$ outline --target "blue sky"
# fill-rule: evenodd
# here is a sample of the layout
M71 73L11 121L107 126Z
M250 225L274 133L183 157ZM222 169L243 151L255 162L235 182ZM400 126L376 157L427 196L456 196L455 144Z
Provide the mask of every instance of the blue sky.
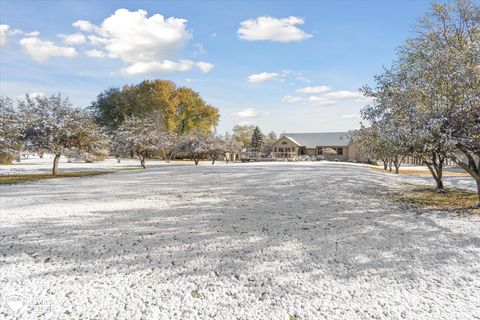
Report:
M169 79L181 86L188 86L199 92L206 101L220 109L221 119L218 132L230 131L235 124L244 123L258 124L263 131L294 132L342 131L359 127L359 110L369 101L358 94L358 88L365 84L373 84L373 76L381 70L382 65L389 65L395 57L395 50L411 33L413 24L428 10L429 1L138 1L131 2L113 1L10 1L0 0L1 41L0 46L0 95L14 97L27 93L51 94L60 92L78 106L85 107L104 89L140 82L144 79Z

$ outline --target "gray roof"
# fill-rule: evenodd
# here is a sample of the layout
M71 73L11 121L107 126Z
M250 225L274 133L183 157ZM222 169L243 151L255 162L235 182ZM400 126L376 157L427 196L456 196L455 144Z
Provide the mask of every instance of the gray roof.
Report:
M348 146L349 140L346 132L328 132L324 133L285 133L281 136L285 136L295 141L300 145L308 148L323 147L332 147L336 146L339 147L344 146Z

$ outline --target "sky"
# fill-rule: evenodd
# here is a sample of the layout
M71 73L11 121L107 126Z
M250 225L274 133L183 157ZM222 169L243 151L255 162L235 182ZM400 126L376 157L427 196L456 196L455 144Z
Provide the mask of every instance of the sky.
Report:
M0 95L15 98L27 93L48 95L60 93L78 107L87 107L100 92L109 88L138 83L145 79L168 79L199 92L206 102L218 108L221 116L217 132L230 132L235 124L258 124L263 132L322 132L343 131L358 128L360 124L360 109L370 102L357 91L363 85L374 85L374 76L395 59L396 48L412 34L413 26L429 8L431 2L422 0L348 1L137 1L14 1L0 0Z

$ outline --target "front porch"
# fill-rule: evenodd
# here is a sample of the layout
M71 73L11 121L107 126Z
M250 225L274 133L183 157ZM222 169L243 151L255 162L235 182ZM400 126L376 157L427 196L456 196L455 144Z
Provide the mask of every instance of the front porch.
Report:
M348 153L348 147L324 147L308 148L301 146L303 147L282 147L274 148L274 150L271 154L272 159L294 159L301 156L305 156L314 157L321 156L328 160L346 160L346 156Z

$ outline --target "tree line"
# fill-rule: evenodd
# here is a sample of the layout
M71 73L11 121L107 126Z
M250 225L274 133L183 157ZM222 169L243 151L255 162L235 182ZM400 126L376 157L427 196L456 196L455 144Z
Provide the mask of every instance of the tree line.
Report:
M480 198L480 7L472 0L458 0L453 2L433 4L430 10L415 27L414 34L399 47L397 58L393 64L375 77L376 87L364 86L361 90L365 95L373 99L373 103L365 107L360 114L368 124L353 134L358 142L360 148L369 158L382 160L387 170L387 164L394 165L397 173L403 159L407 156L412 156L422 160L429 169L439 191L444 192L443 179L443 171L446 159L451 159L472 176L476 181Z
M273 151L272 147L274 143L277 139L277 135L275 132L271 131L266 135L262 133L261 129L257 126L253 125L235 125L233 128L232 138L241 146L243 154L248 157L255 158L266 158L270 157L272 151Z
M191 157L196 160L199 154L209 154L214 160L221 154L232 152L237 148L235 141L229 138L212 135L212 128L218 124L219 116L218 109L206 103L197 92L185 87L177 88L173 82L164 80L142 81L140 84L108 89L98 95L88 108L84 109L73 106L68 100L60 95L44 96L37 95L33 97L28 95L21 99L0 98L0 162L11 162L23 148L42 156L46 153L54 154L52 174L58 174L58 163L62 155L79 157L88 160L102 159L112 153L118 156L128 155L138 157L143 168L147 158L169 156L175 152L179 155Z

